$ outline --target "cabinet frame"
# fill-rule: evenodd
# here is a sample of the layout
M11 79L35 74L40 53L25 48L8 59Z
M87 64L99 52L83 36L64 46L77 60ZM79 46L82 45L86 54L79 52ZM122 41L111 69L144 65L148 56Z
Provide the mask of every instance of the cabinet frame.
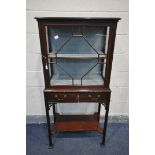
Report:
M38 22L39 33L41 49L42 59L44 78L45 85L44 94L46 113L49 141L49 146L51 147L53 146L52 139L52 133L55 132L67 131L65 124L69 126L68 131L91 131L91 130L101 132L103 136L101 144L104 145L105 143L106 130L107 126L108 118L109 107L110 103L111 89L109 88L111 75L113 56L115 40L116 35L117 23L121 18L67 18L39 17L35 17ZM48 63L48 51L46 33L46 27L49 26L105 26L109 27L109 32L108 45L106 59L105 75L104 80L104 85L82 86L50 86L50 82L49 67L47 69ZM98 103L98 112L93 115L87 117L82 115L75 116L71 115L70 117L60 116L56 113L55 106L57 103L71 103L74 102L79 102L77 103L86 102L88 103L93 102ZM100 112L101 104L103 104L105 108L105 115L104 128L100 128L99 126ZM54 123L54 128L51 132L49 111L51 106L53 107ZM69 119L70 118L77 121L70 123L64 119L63 118ZM74 126L78 128L77 130ZM81 128L78 127L81 126ZM87 124L88 121L88 126Z

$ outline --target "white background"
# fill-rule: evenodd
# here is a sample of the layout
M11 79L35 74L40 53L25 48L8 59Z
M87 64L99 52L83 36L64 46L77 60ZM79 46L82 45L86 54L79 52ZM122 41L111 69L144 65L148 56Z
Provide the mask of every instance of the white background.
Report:
M13 1L2 1L0 7L0 23L0 50L1 54L0 59L0 69L1 73L0 80L0 97L1 101L0 116L0 139L1 145L0 154L11 155L9 154L21 155L25 154L26 144L25 135L26 113L26 92L25 88L26 78L25 71L26 67L25 54L26 35L25 37L26 24L25 20L26 16L25 10L26 6L22 0L15 0ZM130 59L129 57L130 63L130 108L130 155L144 155L148 154L150 155L155 154L154 143L155 135L154 114L155 104L154 95L155 79L154 70L155 63L154 59L155 53L154 43L155 25L154 18L155 10L153 1L138 1L130 0Z

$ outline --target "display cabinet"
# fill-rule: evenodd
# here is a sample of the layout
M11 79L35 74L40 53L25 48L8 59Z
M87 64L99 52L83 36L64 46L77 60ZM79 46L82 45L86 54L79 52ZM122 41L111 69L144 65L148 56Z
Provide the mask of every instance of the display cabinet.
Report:
M106 130L107 126L109 108L111 91L109 87L112 65L114 47L117 23L121 18L58 18L42 17L40 18L36 18L38 22L40 39L42 60L45 84L44 95L48 130L49 142L49 146L52 147L53 146L52 139L52 134L57 132L74 131L95 131L99 132L103 135L101 144L104 145L105 143ZM89 104L94 103L98 104L98 109L95 113L87 115L82 114L76 115L65 115L59 114L56 110L56 106L60 103L87 103ZM105 108L105 117L104 126L100 128L99 118L100 120L100 113L101 103ZM52 106L53 108L54 125L51 130L51 125L49 111Z

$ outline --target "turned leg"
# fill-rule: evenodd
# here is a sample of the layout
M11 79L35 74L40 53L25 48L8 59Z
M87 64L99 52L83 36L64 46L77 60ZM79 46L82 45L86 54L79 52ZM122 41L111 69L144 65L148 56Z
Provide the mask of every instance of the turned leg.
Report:
M46 114L47 124L48 130L48 134L49 144L49 148L52 148L53 147L52 138L51 132L50 119L49 112L50 108L46 99L45 98L45 102Z

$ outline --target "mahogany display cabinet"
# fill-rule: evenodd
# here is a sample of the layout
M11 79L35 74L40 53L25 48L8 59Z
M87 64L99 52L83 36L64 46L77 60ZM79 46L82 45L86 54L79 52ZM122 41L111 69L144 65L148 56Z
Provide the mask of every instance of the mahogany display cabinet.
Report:
M120 18L59 18L41 17L36 19L38 22L41 50L43 69L45 85L44 94L46 112L48 131L49 142L49 146L52 147L53 145L52 138L52 134L59 132L63 132L68 131L72 132L83 131L96 131L102 134L102 140L101 144L104 145L105 143L106 131L108 119L108 115L110 102L111 91L109 87L112 65L113 55L115 40L117 24ZM98 105L98 109L94 114L65 115L59 114L56 109L57 104L70 103L70 104L77 103L89 103L87 104L95 103ZM105 108L105 116L104 125L102 128L99 123L100 115L101 103ZM53 108L54 126L52 129L51 126L49 111L52 106Z

